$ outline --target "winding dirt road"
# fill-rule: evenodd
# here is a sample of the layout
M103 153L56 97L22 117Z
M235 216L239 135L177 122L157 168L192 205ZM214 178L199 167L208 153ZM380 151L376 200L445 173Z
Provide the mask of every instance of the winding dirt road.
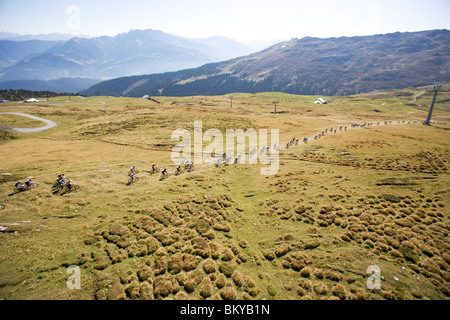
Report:
M46 123L46 125L41 127L33 128L27 128L0 126L0 129L13 132L29 133L40 132L51 129L52 128L58 125L57 124L57 123L53 121L35 116L24 113L16 112L1 112L0 114L5 114L16 115L25 117L40 121Z

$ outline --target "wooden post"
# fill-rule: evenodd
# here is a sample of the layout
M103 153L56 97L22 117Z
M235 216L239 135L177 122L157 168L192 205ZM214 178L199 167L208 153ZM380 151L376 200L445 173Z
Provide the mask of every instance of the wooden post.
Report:
M278 101L273 101L274 107L274 114L276 114L276 108Z

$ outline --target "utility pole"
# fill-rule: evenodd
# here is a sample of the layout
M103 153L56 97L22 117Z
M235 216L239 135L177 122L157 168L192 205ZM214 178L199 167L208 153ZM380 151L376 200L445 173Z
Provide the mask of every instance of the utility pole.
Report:
M274 107L274 114L276 114L276 107L279 102L277 101L273 101Z
M432 113L434 106L435 101L437 94L441 87L441 85L435 85L434 88L434 94L433 99L428 113L425 123L424 121L424 125L430 125L430 124Z

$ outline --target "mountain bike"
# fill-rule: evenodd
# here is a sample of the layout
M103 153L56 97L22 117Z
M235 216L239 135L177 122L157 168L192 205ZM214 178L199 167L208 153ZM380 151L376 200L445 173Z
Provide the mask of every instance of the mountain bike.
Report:
M29 186L25 185L26 190L29 190L33 188L36 188L40 185L34 182L32 182Z
M78 191L80 188L80 186L75 184L66 185L68 184L66 184L64 188L65 189L69 190L67 191L69 192L74 191Z
M128 183L131 184L135 182L139 181L139 177L134 176L130 176L129 179Z
M28 190L26 186L24 185L23 185L19 187L14 187L14 193L17 193L22 192Z
M162 174L162 176L161 176L159 181L161 181L169 177L171 175L168 173L164 173L166 174Z
M56 185L52 186L51 190L53 193L57 193L63 191L64 189L64 185L58 184L54 184Z
M154 174L160 172L160 170L157 166L156 168L152 168L152 170L148 172L150 172L150 174Z

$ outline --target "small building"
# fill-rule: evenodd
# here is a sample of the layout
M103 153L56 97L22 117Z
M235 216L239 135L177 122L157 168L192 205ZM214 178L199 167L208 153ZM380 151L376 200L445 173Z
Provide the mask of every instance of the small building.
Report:
M40 101L35 98L31 98L30 99L23 101L26 103L30 103L36 102Z
M314 102L314 103L319 104L327 104L327 103L324 99L320 97L321 98L319 98L315 101Z

